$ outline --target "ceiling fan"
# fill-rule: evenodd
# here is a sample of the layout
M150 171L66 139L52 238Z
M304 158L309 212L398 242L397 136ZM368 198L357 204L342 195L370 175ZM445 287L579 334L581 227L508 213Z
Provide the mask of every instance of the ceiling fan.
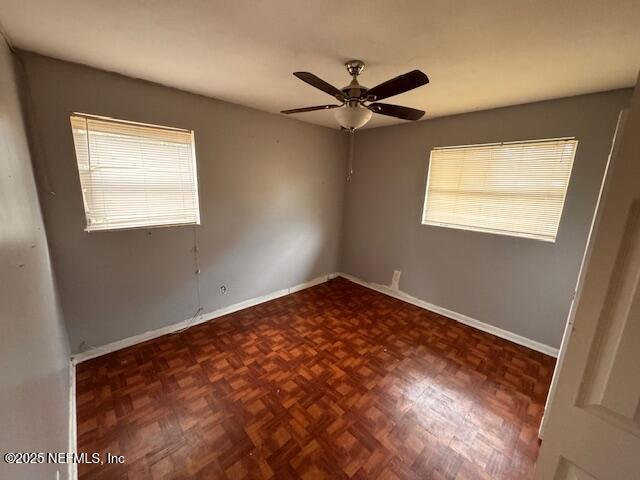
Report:
M344 64L352 79L351 83L340 90L310 72L293 72L294 76L332 96L341 103L300 108L280 111L284 114L290 114L329 109L336 109L335 116L337 121L343 128L352 131L365 125L370 119L373 113L414 121L420 119L425 113L424 111L402 106L377 102L380 100L397 95L429 83L428 76L419 70L414 70L386 81L370 89L359 84L357 78L364 69L365 63L359 60L351 60Z

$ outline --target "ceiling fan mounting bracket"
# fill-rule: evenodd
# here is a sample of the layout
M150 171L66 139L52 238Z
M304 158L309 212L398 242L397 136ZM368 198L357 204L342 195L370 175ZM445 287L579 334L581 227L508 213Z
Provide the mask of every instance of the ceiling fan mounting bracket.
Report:
M347 62L346 61L345 66L350 75L354 77L358 76L363 70L365 66L364 62L360 60L351 60Z

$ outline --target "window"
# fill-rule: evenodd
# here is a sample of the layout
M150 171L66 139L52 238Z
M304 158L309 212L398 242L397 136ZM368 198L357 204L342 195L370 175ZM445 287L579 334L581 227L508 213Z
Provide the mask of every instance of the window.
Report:
M578 141L572 138L437 148L431 152L422 224L525 237L555 242Z
M71 122L86 217L87 231L193 224L200 224L194 141L193 131L143 124L81 114L72 114Z

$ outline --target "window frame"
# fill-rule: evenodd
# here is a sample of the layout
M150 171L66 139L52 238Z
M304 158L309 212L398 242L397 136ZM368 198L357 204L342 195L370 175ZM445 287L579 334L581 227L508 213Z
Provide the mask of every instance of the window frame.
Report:
M424 198L420 221L421 225L475 232L535 240L547 243L556 243L565 209L567 198L567 194L573 173L579 141L576 137L571 136L567 137L558 137L528 140L522 140L473 144L449 146L435 146L430 149L429 156L427 176L424 194ZM563 200L558 219L558 224L553 239L538 235L529 233L462 225L458 224L430 221L425 220L427 210L430 180L432 171L431 164L433 152L437 150L456 149L479 147L498 146L518 144L550 142L555 141L575 141L575 149L571 167L563 194Z
M147 230L151 229L201 225L199 173L196 150L195 135L195 131L191 129L162 125L128 120L112 117L75 111L70 111L69 117L76 169L77 175L82 197L85 224L84 231L88 233L103 232L135 230ZM151 225L125 226L111 226L107 228L91 228L89 212L85 194L85 189L82 184L80 166L78 159L74 133L73 121L73 117L78 117L119 124L139 126L161 130L165 130L188 133L190 137L191 153L191 161L194 174L194 192L196 220L187 222L155 224Z

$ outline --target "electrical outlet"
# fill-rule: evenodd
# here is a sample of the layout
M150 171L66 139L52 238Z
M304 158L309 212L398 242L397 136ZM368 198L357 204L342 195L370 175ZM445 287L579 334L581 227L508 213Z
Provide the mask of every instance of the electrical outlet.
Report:
M225 285L221 285L223 286L220 286L220 292L222 295L226 295L228 292L227 287Z
M395 290L399 290L399 283L402 271L394 270L390 287L391 288Z

